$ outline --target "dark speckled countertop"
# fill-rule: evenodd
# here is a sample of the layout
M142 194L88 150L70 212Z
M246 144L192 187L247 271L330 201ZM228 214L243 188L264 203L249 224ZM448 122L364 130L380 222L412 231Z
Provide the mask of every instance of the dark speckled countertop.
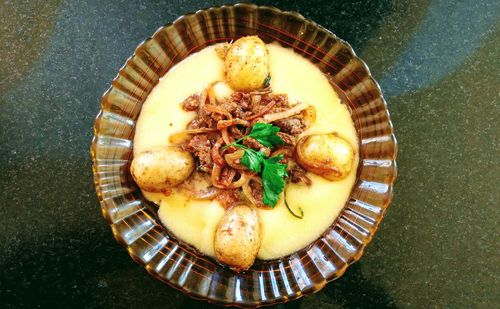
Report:
M431 1L273 1L273 5L286 10L294 10L321 24L352 44L357 53L367 62L387 98L399 144L399 173L393 203L379 231L361 261L349 268L345 275L318 293L278 307L302 308L411 307L500 307L500 207L500 22L500 2L495 0ZM151 277L142 267L134 263L123 248L117 244L101 215L93 184L89 148L94 118L99 109L99 99L136 45L162 25L184 13L221 3L216 1L2 1L0 7L0 299L1 307L176 308L208 306L205 302L195 301Z

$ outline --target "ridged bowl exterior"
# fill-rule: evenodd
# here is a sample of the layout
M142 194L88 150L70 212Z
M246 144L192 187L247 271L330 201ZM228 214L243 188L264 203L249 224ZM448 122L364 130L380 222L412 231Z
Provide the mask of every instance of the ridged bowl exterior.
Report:
M386 103L377 84L366 66L355 54L350 46L329 31L293 12L284 12L272 7L262 7L249 4L238 4L207 9L183 16L172 23L158 29L153 36L138 46L133 56L128 59L101 100L101 110L96 119L91 147L95 185L104 216L109 223L116 239L125 246L133 259L144 266L152 275L191 296L221 304L253 307L287 301L318 291L328 282L341 276L349 265L360 258L377 229L392 198L392 190L396 175L396 163L397 145ZM307 58L329 76L331 83L349 107L358 132L360 143L360 160L357 179L348 201L336 221L314 243L291 255L274 261L259 261L247 272L238 274L220 265L212 258L204 256L188 245L176 239L159 223L156 206L145 199L129 174L129 167L132 157L135 124L145 99L162 76L174 65L190 54L212 44L254 34L259 35L266 42L276 41Z

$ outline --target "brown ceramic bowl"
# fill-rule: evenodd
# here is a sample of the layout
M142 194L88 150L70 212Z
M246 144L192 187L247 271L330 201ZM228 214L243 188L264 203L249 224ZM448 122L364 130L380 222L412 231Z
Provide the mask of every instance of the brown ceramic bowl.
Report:
M180 17L171 24L159 28L152 37L141 43L122 68L101 100L101 110L96 120L91 150L96 190L101 203L103 215L109 223L118 242L125 246L133 259L145 267L153 276L193 297L220 304L243 306L258 306L285 302L320 290L328 282L341 276L349 265L360 258L366 245L370 242L392 199L392 190L396 175L396 159L397 146L386 103L377 84L363 61L357 57L349 45L324 28L294 12L284 12L272 7L262 7L249 4L238 4L207 9ZM313 243L291 255L273 261L259 261L247 272L238 274L176 239L161 225L157 216L157 207L145 199L129 175L129 164L132 158L134 128L143 103L160 78L174 65L192 53L212 44L255 34L267 42L276 41L309 59L327 75L345 104L349 106L359 136L360 158L356 181L349 200L335 222Z

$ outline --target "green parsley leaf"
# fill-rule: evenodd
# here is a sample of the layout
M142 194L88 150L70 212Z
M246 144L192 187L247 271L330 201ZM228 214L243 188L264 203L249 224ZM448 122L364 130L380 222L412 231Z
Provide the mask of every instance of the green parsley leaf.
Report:
M263 145L267 147L271 148L278 145L283 145L284 143L280 137L276 133L280 132L280 128L271 124L261 123L256 123L253 127L251 133L247 136L253 138Z
M285 184L284 177L288 177L286 170L286 164L277 163L283 158L283 154L275 157L270 158L263 161L262 179L263 189L263 203L271 207L274 207L278 201L280 193L283 191Z
M255 173L260 173L262 168L262 163L265 157L265 154L259 151L256 151L252 149L248 148L244 150L244 154L242 158L241 159L241 163L246 166L249 170Z
M250 134L239 139L234 142L223 147L223 149L233 146L244 150L244 154L241 160L242 165L246 166L251 172L258 173L262 177L263 195L263 203L273 208L279 200L279 196L284 189L285 184L284 177L288 177L286 170L287 165L278 162L283 158L283 154L268 159L264 153L248 147L241 143L245 138L252 137L264 146L271 148L284 143L276 133L280 131L279 127L269 124L261 123L257 123L253 126Z

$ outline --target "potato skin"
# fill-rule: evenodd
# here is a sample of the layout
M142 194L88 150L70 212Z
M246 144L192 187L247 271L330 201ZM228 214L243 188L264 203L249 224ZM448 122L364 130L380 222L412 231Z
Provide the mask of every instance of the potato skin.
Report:
M260 223L258 216L255 210L249 206L245 205L238 205L229 209L222 218L217 228L214 240L214 249L216 259L220 262L228 265L237 272L246 270L252 266L260 248L262 239Z
M257 36L247 36L239 39L232 43L227 52L224 59L225 77L228 84L236 91L252 91L263 87L265 80L269 74L269 52L264 42Z
M302 137L297 143L296 147L295 156L296 161L306 170L321 176L331 181L337 181L345 178L351 171L354 155L354 151L352 145L346 140L335 133L325 134L315 134Z
M130 170L133 177L138 186L145 191L154 192L161 192L164 190L178 185L187 179L195 168L195 163L191 154L178 147L172 146L164 147L157 147L141 152L133 159Z

